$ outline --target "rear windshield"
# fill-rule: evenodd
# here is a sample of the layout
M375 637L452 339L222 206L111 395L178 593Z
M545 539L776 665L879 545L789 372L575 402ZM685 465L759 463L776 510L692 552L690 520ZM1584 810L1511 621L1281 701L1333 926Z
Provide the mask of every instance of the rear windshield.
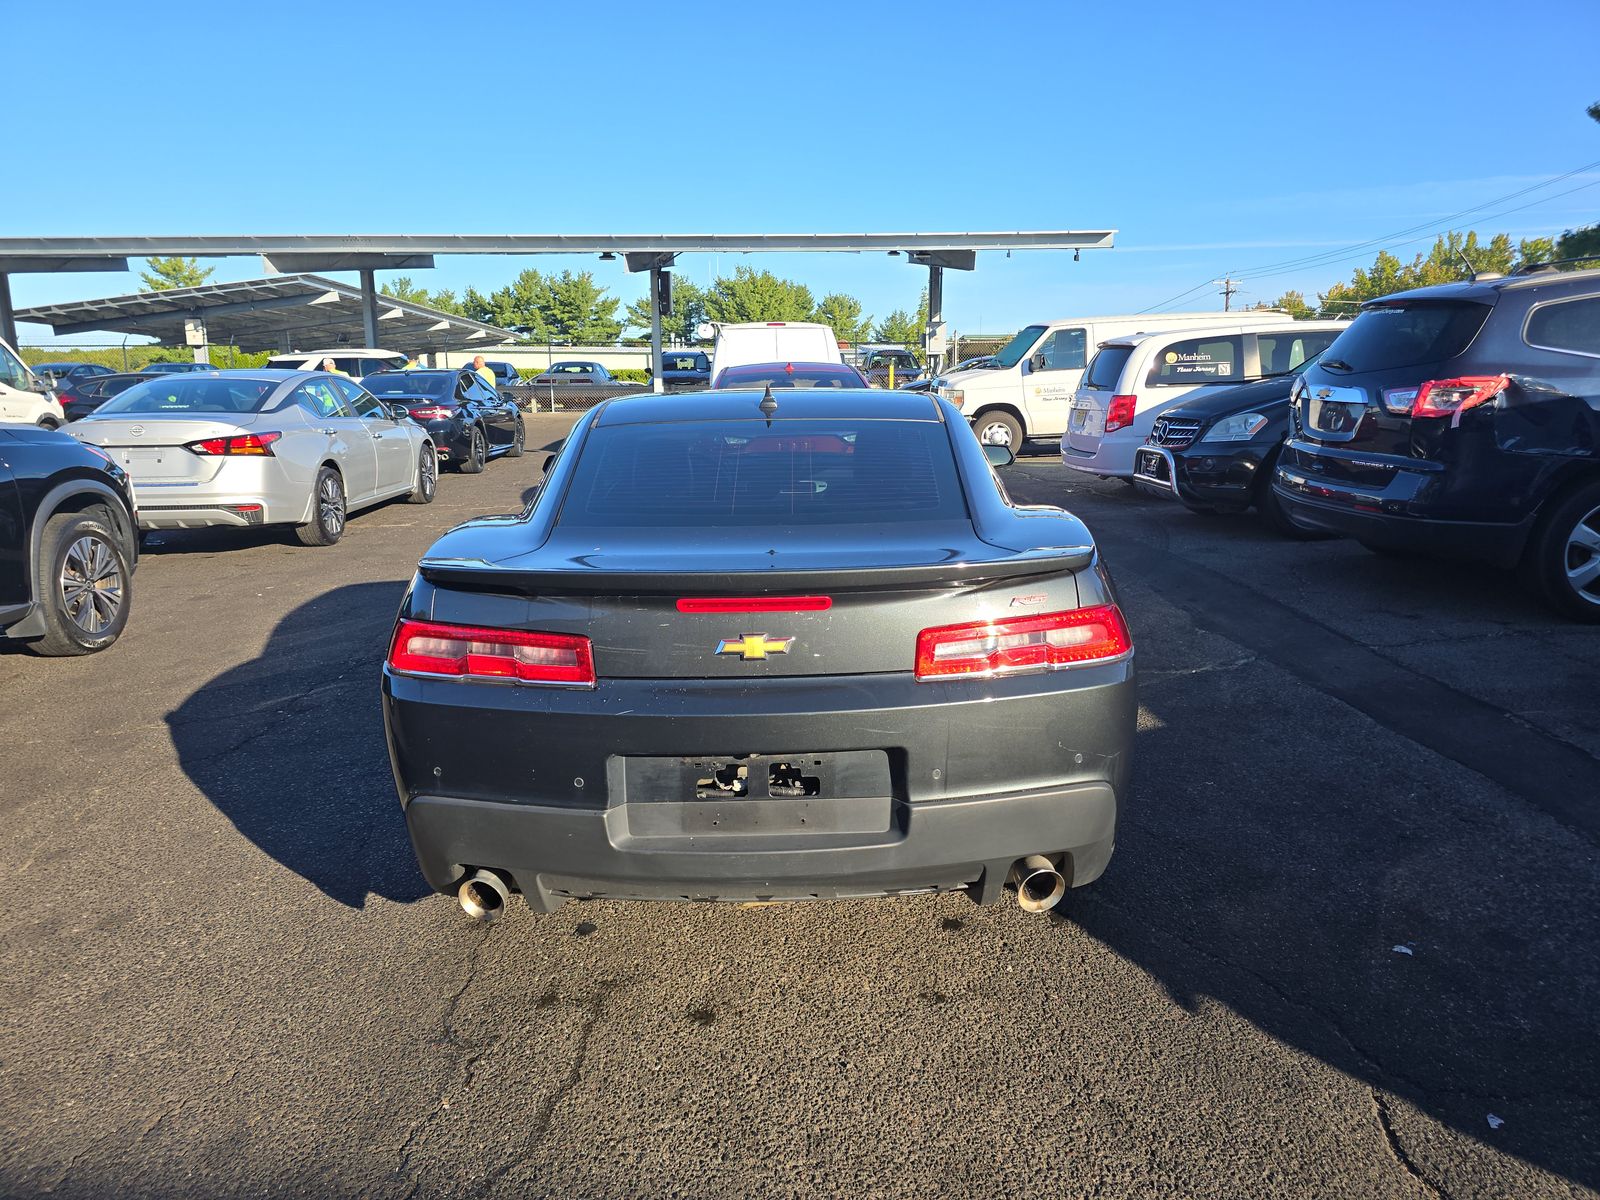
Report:
M818 420L788 420L774 423L739 421L599 427L591 431L575 467L574 479L558 520L561 526L578 528L757 527L773 523L812 526L940 521L966 516L946 427L935 422Z
M96 411L101 414L124 413L257 413L278 385L277 381L242 378L190 377L173 375L139 383L106 402Z
M689 371L704 370L709 366L705 355L666 355L663 360L663 370Z
M1089 366L1085 381L1086 386L1097 389L1114 390L1125 366L1133 351L1131 347L1123 346L1109 346L1099 349Z
M719 375L717 383L719 389L747 388L752 389L775 388L861 388L863 380L849 368L822 366L796 366L791 364L786 366L730 367Z
M393 372L369 376L363 379L362 386L375 396L398 395L441 397L447 394L454 379L455 375L411 372Z
M1481 328L1490 310L1489 306L1467 302L1390 303L1362 310L1353 323L1333 341L1318 364L1325 370L1367 372L1435 363L1458 356Z

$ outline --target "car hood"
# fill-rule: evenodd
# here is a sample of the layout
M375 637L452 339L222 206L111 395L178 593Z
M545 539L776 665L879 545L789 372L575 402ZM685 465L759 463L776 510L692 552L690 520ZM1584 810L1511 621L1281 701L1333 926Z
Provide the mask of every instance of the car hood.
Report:
M1202 389L1200 393L1173 406L1161 415L1168 417L1183 417L1207 421L1275 403L1287 403L1296 375L1291 374L1218 389Z

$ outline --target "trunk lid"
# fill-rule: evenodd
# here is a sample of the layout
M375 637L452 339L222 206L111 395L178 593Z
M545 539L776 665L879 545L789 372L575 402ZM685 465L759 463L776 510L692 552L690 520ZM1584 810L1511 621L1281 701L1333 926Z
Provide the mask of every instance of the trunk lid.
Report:
M453 589L445 607L435 604L434 619L503 623L482 608L512 611L521 627L586 634L593 642L597 672L603 677L755 679L765 677L909 672L914 666L917 636L924 628L1072 609L1079 605L1075 571L1089 564L1089 554L1067 554L1041 558L1001 551L977 538L969 521L935 525L911 524L854 543L843 530L714 531L697 539L689 568L682 549L663 544L657 531L608 532L603 552L589 540L559 531L540 550L495 564L429 556L420 565L423 579ZM710 603L736 611L693 611ZM776 611L737 611L764 605Z
M135 482L205 482L214 477L228 459L219 455L198 455L185 448L190 443L251 432L256 418L199 416L186 414L143 413L127 417L105 416L93 413L72 425L69 430L78 440L100 447L125 469Z

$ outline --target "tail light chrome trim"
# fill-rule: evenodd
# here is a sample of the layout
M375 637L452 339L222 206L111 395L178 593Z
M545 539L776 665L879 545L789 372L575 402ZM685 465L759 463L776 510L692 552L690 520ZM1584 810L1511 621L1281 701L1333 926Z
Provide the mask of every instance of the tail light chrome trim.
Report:
M550 686L593 688L597 682L590 639L582 636L464 626L404 619L396 627L387 658L387 666L398 673L435 678L452 678Z
M1134 648L1124 619L1117 605L1104 605L1000 621L990 621L929 628L918 635L914 676L920 681L954 678L982 678L1100 664L1125 658Z

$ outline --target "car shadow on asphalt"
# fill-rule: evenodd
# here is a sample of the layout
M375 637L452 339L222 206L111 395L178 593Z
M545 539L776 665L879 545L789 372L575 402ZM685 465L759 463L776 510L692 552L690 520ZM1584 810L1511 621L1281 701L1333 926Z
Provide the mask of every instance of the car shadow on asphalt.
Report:
M407 903L431 894L416 865L393 784L382 724L378 682L388 637L407 583L391 580L338 587L298 607L275 626L260 656L220 674L193 693L165 718L183 770L208 799L258 848L341 904L361 908L369 895Z
M1067 898L1055 920L1070 922L1146 973L1182 1012L1205 1021L1219 1072L1256 1069L1228 1058L1240 1044L1213 1015L1219 1006L1299 1055L1312 1056L1368 1089L1359 1112L1401 1166L1438 1186L1440 1195L1465 1194L1475 1163L1432 1136L1412 1108L1497 1152L1512 1154L1588 1189L1600 1185L1600 1024L1590 1001L1597 984L1593 843L1429 755L1374 731L1330 700L1293 702L1258 659L1174 671L1156 636L1147 639L1148 655L1133 793L1119 818L1118 850L1104 878ZM1323 1105L1318 1078L1310 1074L1280 1086L1306 1089L1313 1105Z

